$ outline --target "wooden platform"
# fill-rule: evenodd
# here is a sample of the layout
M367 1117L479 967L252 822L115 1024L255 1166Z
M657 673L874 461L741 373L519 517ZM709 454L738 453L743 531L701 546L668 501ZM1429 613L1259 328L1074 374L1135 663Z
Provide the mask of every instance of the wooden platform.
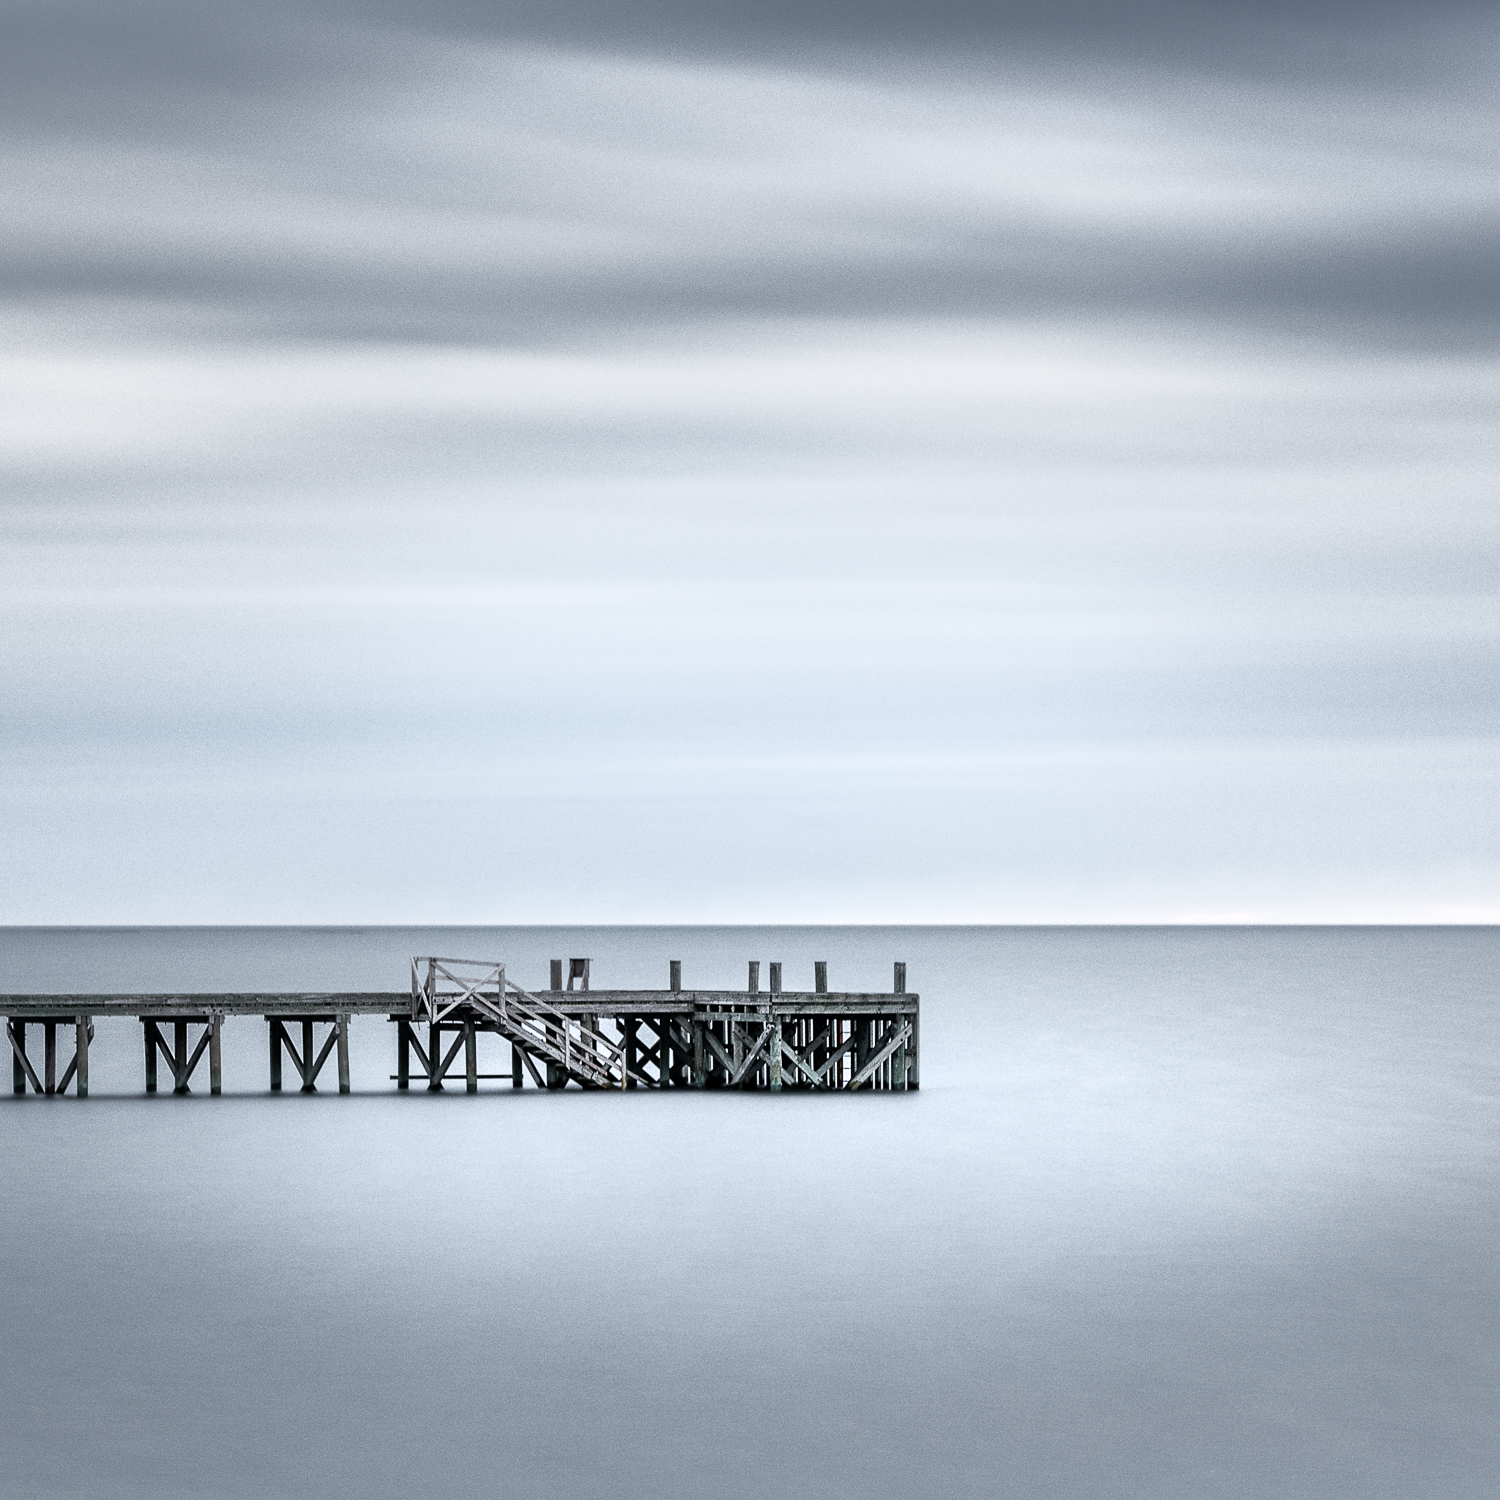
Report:
M222 1091L222 1025L228 1017L259 1016L267 1022L270 1090L280 1093L288 1061L303 1092L314 1092L325 1064L336 1055L340 1093L351 1092L348 1023L356 1015L384 1015L397 1027L396 1087L408 1091L414 1079L431 1092L460 1079L475 1093L481 1079L501 1079L513 1088L706 1088L905 1091L919 1088L919 996L905 990L905 965L897 963L890 992L829 992L826 963L814 964L814 990L783 990L779 962L768 965L768 989L760 989L760 963L750 962L745 990L684 989L679 960L669 962L669 987L658 990L590 989L591 959L552 960L549 987L529 992L507 977L504 964L473 960L414 958L407 990L272 992L0 995L12 1055L14 1093L88 1095L89 1046L97 1018L132 1017L142 1022L146 1092L158 1092L159 1063L165 1063L175 1093L186 1094L201 1062L207 1059L211 1094ZM479 1044L486 1034L502 1042L501 1071L479 1072ZM73 1053L59 1074L58 1034Z

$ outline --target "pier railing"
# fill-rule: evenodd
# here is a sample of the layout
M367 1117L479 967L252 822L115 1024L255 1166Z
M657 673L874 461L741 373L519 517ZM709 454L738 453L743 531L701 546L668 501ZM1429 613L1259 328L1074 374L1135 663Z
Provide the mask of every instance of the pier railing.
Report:
M550 984L537 993L512 981L503 962L426 957L412 960L407 990L0 994L0 1013L13 1059L13 1092L56 1095L73 1084L81 1096L89 1091L89 1049L96 1019L134 1017L141 1022L147 1094L157 1092L158 1064L165 1059L175 1094L187 1094L201 1058L207 1060L210 1094L222 1091L221 1032L228 1019L258 1017L267 1023L271 1092L280 1093L287 1056L305 1093L315 1092L325 1062L337 1055L340 1094L351 1091L349 1022L357 1016L383 1015L396 1026L396 1088L405 1092L417 1076L434 1092L457 1075L475 1093L481 1079L509 1079L511 1087L631 1089L698 1088L910 1091L919 1086L919 996L906 990L906 964L895 963L890 991L829 991L826 962L813 963L813 990L786 990L780 961L769 964L769 989L760 986L761 963L751 960L742 990L684 987L681 961L669 961L666 989L591 989L591 959L550 960ZM492 1033L509 1042L509 1071L479 1073L479 1038ZM452 1070L462 1051L461 1076Z
M411 960L412 1017L434 1026L468 1006L491 1019L500 1035L536 1054L581 1084L604 1088L625 1086L634 1071L627 1066L626 1049L580 1017L569 1016L546 1000L507 979L504 963L431 957Z

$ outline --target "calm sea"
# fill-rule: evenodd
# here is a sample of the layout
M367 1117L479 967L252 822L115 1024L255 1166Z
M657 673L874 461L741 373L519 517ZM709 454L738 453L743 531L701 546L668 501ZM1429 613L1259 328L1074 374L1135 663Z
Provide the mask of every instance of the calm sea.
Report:
M811 987L812 961L827 958L833 988L887 988L897 958L923 997L922 1092L891 1095L393 1093L394 1029L376 1018L354 1023L354 1098L266 1095L264 1022L226 1023L224 1098L144 1098L138 1023L100 1023L89 1101L1 1098L0 1495L23 1497L907 1496L1490 1500L1500 1471L1500 932L1495 929L947 929L920 928L0 929L0 991L401 988L411 954L504 958L518 981L543 984L549 957L591 956L597 985L662 986L673 957L690 985L738 986L749 958L784 962L787 988Z

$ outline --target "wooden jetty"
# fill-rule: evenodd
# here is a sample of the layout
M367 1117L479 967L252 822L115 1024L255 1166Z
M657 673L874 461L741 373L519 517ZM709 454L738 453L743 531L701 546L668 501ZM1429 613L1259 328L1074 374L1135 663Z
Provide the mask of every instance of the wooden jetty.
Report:
M0 995L13 1061L13 1092L87 1096L93 1022L104 1017L135 1017L142 1023L146 1093L157 1094L161 1062L172 1079L172 1092L184 1095L206 1054L211 1095L222 1090L222 1029L228 1017L259 1016L267 1022L270 1090L281 1092L287 1061L302 1092L313 1092L330 1056L336 1056L339 1093L351 1092L349 1026L354 1015L385 1015L396 1027L396 1088L409 1091L414 1080L431 1092L462 1079L468 1092L477 1092L481 1080L502 1079L511 1087L632 1089L668 1087L827 1090L913 1090L919 1087L919 996L906 991L905 963L895 963L891 992L829 992L826 962L815 962L813 991L784 991L781 963L769 963L766 989L760 988L760 962L750 961L745 990L684 989L681 961L671 960L665 990L591 990L591 959L551 960L548 989L530 992L511 980L503 963L430 957L412 959L409 990L384 992L89 994ZM489 1033L501 1041L504 1072L479 1072L479 1038ZM58 1073L58 1033L73 1054ZM29 1051L28 1030L40 1030L41 1058Z

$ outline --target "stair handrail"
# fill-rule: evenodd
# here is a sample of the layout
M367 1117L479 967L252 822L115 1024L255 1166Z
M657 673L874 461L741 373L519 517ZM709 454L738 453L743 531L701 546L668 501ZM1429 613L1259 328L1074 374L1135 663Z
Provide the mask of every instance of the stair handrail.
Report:
M628 1075L624 1046L596 1031L588 1031L555 1005L507 978L504 962L413 956L411 966L412 1018L437 1023L461 1006L470 1005L486 1013L510 1031L521 1033L517 1039L541 1052L545 1060L556 1062L569 1074L604 1087L623 1087ZM464 975L455 969L479 970L478 975ZM638 1082L646 1083L644 1076L636 1074ZM580 1035L572 1035L576 1023Z

